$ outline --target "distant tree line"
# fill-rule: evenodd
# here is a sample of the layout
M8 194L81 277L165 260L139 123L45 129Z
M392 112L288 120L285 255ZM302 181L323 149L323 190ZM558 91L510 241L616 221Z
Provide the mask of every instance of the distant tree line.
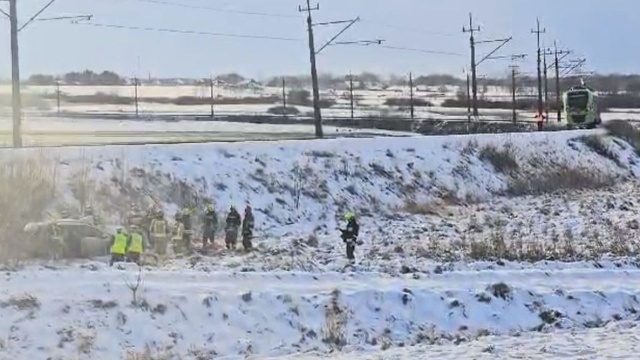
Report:
M24 82L29 85L54 85L58 82L68 85L102 85L107 86L133 84L132 79L108 70L97 72L90 70L85 70L80 72L72 72L57 76L44 74L35 74L31 76ZM640 75L630 74L611 74L605 75L599 74L588 77L587 82L589 86L603 93L614 95L622 93L640 95ZM385 78L370 72L359 73L351 76L356 90L376 88L385 89L396 86L408 86L408 76L393 75ZM451 86L466 87L466 80L447 74L416 75L413 82L415 86ZM307 89L311 87L311 80L309 76L286 76L272 77L264 81L262 85L273 87L281 87L284 78L287 89ZM319 74L319 84L322 89L330 89L343 90L348 89L350 76L346 75ZM149 77L137 80L142 84L170 84L205 85L210 82L211 78L193 79L153 79ZM480 88L495 87L507 88L512 85L509 78L480 78L478 82ZM221 74L213 78L216 82L231 85L238 85L249 80L238 73ZM519 77L518 82L518 88L535 88L537 84L537 77ZM567 77L561 80L561 90L566 89L580 83L578 78ZM555 92L555 80L550 73L549 86L551 92Z
M73 72L67 73L61 76L57 76L40 74L35 74L29 77L26 83L30 85L42 85L40 86L54 85L58 82L71 85L103 85L108 86L119 85L123 85L127 84L127 80L114 72L110 71L104 71L100 73L97 73L90 70L86 70L81 72Z

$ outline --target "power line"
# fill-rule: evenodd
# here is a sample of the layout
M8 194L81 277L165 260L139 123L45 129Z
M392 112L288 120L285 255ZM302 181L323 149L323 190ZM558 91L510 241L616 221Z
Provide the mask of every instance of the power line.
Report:
M88 22L72 22L72 24L77 25L91 26L95 27L110 28L130 30L159 32L170 33L194 35L200 35L226 37L240 38L285 41L298 42L303 41L302 39L262 35L250 35L229 33L213 32L165 28L161 28L137 26L131 26L123 25Z
M53 4L56 0L50 0L49 2L36 13L24 24L17 30L20 31L21 31L32 22L42 13Z
M424 49L393 46L385 45L381 45L378 47L389 49L403 51L417 52L437 55L456 56L464 56L463 54L452 52L440 51Z
M448 37L457 37L456 34L437 32L430 31L426 31L421 29L404 27L378 21L366 20L366 18L363 22L379 26L406 32L418 33L424 35L428 35Z
M193 5L178 3L162 0L127 0L130 1L139 2L157 5L177 7L189 9L202 10L216 12L228 13L244 15L269 17L282 18L300 19L302 17L295 15L289 15L248 11L220 8L198 5Z

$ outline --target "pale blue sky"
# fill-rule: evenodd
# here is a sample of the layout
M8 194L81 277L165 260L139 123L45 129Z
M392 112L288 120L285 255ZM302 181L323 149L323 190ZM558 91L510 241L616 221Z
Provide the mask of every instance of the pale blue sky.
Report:
M259 78L281 74L306 74L309 68L304 17L296 9L305 0L165 0L170 2L206 6L231 10L273 13L292 17L275 17L253 16L227 12L200 10L146 3L139 0L57 0L41 17L48 17L73 14L94 14L93 22L131 26L160 27L190 30L295 38L300 41L274 41L122 30L73 25L65 21L46 21L33 23L20 35L22 72L24 77L34 73L59 73L88 68L97 70L110 69L125 75L136 75L200 77L232 71ZM534 71L535 36L529 32L535 25L536 16L540 16L547 31L545 38L550 45L555 39L588 59L588 69L600 72L640 72L640 66L637 33L640 16L640 2L634 0L320 0L320 11L314 12L315 21L343 20L360 16L362 20L343 36L342 41L383 38L389 46L417 48L459 53L464 56L446 56L385 49L376 47L344 46L329 47L318 57L319 71L338 73L370 71L383 74L426 73L448 73L462 75L462 69L468 62L468 36L461 32L471 10L483 29L480 38L514 37L513 42L506 46L502 54L529 53L524 71ZM10 73L8 21L4 22L6 36L0 37L0 76L7 77ZM18 0L20 17L23 22L49 0ZM482 65L479 73L495 75L505 73L509 61L493 61ZM322 43L340 28L318 29L316 36L317 42ZM489 47L483 46L479 49L480 55ZM6 3L1 7L8 12Z

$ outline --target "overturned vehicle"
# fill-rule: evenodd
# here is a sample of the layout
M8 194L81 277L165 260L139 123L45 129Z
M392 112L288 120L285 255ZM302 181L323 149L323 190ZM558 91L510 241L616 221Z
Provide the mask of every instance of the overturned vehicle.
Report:
M99 228L93 224L93 218L89 216L81 219L60 219L44 222L37 222L29 223L25 226L24 230L27 235L27 250L28 256L33 258L66 259L88 258L108 255L111 242L111 236L105 231Z

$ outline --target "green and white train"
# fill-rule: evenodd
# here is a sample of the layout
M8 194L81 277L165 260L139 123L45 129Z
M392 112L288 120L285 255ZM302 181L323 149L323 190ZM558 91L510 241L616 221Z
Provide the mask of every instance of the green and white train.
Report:
M601 113L599 107L597 93L584 85L581 85L570 89L563 94L563 101L564 115L569 129L578 128L584 128L591 129L596 127L601 124Z

